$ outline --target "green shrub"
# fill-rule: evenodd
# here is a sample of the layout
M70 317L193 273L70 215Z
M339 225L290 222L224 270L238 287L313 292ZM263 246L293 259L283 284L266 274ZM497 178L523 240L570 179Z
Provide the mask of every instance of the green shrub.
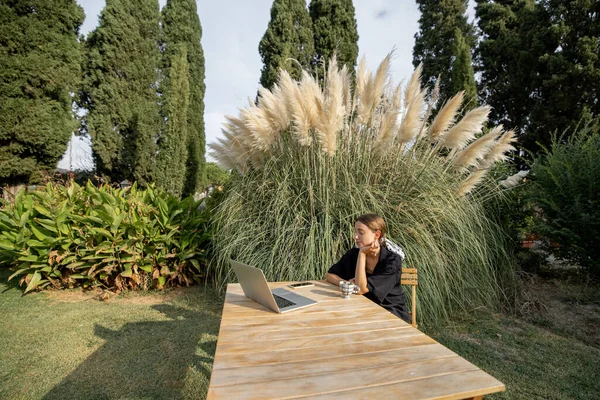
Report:
M18 192L14 204L5 204L0 211L0 265L11 268L14 272L9 279L20 277L20 284L27 285L25 291L51 286L58 288L77 286L101 286L118 290L133 288L158 288L200 281L205 275L203 254L207 239L204 216L198 211L198 204L190 197L181 201L151 187L141 192L135 184L127 189L117 189L107 186L95 187L89 182L84 188L75 183L68 186L51 183L31 193Z
M556 256L576 263L596 275L600 275L600 134L585 126L563 142L555 136L550 148L544 148L542 155L537 158L532 168L533 180L529 193L530 200L541 210L535 222L535 229L540 235L553 241L558 245L548 247Z

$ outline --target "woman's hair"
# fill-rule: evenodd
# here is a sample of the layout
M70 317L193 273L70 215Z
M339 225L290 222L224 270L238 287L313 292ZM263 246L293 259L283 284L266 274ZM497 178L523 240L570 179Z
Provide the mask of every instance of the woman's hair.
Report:
M361 222L374 232L378 230L382 233L379 239L380 244L385 243L385 236L387 231L387 227L385 222L383 218L376 214L372 213L368 213L358 217L355 222Z

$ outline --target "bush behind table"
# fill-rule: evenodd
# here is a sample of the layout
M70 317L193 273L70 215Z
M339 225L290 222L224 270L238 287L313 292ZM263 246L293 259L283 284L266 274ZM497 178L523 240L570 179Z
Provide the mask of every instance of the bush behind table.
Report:
M445 102L431 124L429 118L435 106L437 93L420 86L420 67L415 71L402 96L401 86L389 82L389 56L373 75L360 62L354 94L348 70L337 68L335 59L331 61L323 87L307 71L297 83L283 71L277 85L271 90L261 89L258 101L240 112L239 117L228 117L223 131L226 138L210 145L213 157L236 171L213 215L215 263L211 265L211 273L220 286L233 279L228 262L230 258L261 268L269 281L293 281L307 279L323 279L329 267L353 246L353 226L355 218L366 212L377 212L388 222L390 238L403 247L407 255L405 266L419 268L418 311L421 324L447 318L457 309L468 310L481 306L498 307L507 297L506 288L512 287L512 263L505 236L497 224L487 218L483 206L485 199L502 191L497 184L485 178L496 161L504 160L516 135L500 126L481 132L490 108L482 105L459 118L462 93Z

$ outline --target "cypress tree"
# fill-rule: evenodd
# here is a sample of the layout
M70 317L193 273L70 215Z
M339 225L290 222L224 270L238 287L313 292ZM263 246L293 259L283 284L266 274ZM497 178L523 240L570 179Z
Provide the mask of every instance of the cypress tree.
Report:
M125 178L137 181L142 187L155 180L157 147L156 143L160 125L157 88L159 80L159 11L158 0L107 0L106 5L100 16L99 26L90 34L86 44L86 63L83 89L81 95L81 105L89 111L84 119L87 132L91 135L93 155L98 173L115 181Z
M357 30L357 23L355 15L355 10L352 0L312 0L309 7L309 11L313 24L314 44L316 57L315 61L316 65L316 70L320 78L324 76L323 70L321 66L323 61L328 62L334 54L336 54L340 65L346 65L349 71L354 72L357 63L358 51L358 42L359 36Z
M522 147L536 154L540 149L538 143L549 147L553 133L569 135L582 118L598 121L600 113L600 105L597 100L600 95L600 50L598 46L600 3L592 1L518 0L498 2L489 0L477 0L476 11L483 36L477 54L478 68L481 72L481 85L485 87L484 98L493 107L491 117L496 122L520 129Z
M167 83L171 78L169 74L170 68L182 49L186 52L189 69L189 86L190 96L186 119L187 123L187 150L185 166L185 181L183 191L184 195L194 194L201 187L205 184L205 127L204 123L205 63L201 42L202 30L197 11L196 2L192 0L168 0L162 12L163 69ZM179 96L181 95L165 89L163 93L164 103L168 103L171 96ZM171 117L168 112L162 112L167 120Z
M476 61L477 69L481 74L482 100L492 106L490 117L491 121L497 124L502 124L506 127L519 129L521 134L528 129L531 110L535 107L539 93L535 94L543 79L545 72L539 58L551 48L551 44L546 42L540 32L546 30L544 23L539 24L544 18L540 14L534 0L517 0L500 3L486 0L477 0L476 13L482 37L476 52Z
M259 52L264 65L261 72L260 83L263 87L270 89L277 80L280 68L287 70L294 79L299 79L303 68L310 68L315 57L312 26L312 22L306 6L305 0L274 0L270 13L271 17L268 27L259 45Z
M540 60L546 73L539 89L542 98L531 113L531 126L523 143L529 150L538 151L537 141L548 147L551 143L551 132L572 134L582 118L594 121L597 127L600 120L600 2L596 0L542 0L539 5L542 22L547 24L548 39L552 46L552 51L545 52Z
M79 82L81 62L81 46L77 36L84 17L83 9L73 0L54 1L44 0L3 0L0 5L0 108L0 186L32 183L39 179L39 172L43 170L53 170L64 152L76 124L72 109L72 93L76 91Z
M463 90L465 91L464 106L465 111L475 108L478 104L477 95L477 88L474 76L473 62L472 61L471 50L464 37L461 31L457 29L455 33L455 57L452 64L451 76L449 82L449 93L457 93Z
M452 84L453 61L457 56L456 52L459 47L456 42L458 30L470 52L475 43L475 38L473 26L466 19L467 0L416 0L421 14L419 21L420 30L415 35L415 43L413 51L413 64L416 68L421 62L423 66L423 84L433 86L439 75L440 79L440 93L442 100L447 99L456 94L457 85Z
M185 46L180 45L173 57L171 66L168 72L170 78L166 89L169 94L163 105L168 118L159 143L160 149L158 160L158 179L159 185L175 196L180 197L183 192L186 174L186 164L188 153L188 109L190 95L189 74L189 67Z

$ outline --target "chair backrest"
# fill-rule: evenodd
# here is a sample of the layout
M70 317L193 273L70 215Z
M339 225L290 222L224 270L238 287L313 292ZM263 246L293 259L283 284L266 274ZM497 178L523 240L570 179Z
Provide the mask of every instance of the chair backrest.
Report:
M401 283L403 285L408 285L412 286L412 298L411 296L412 302L412 312L410 312L412 319L411 325L417 329L416 314L416 303L417 299L416 292L416 287L418 284L418 274L416 268L402 268Z

